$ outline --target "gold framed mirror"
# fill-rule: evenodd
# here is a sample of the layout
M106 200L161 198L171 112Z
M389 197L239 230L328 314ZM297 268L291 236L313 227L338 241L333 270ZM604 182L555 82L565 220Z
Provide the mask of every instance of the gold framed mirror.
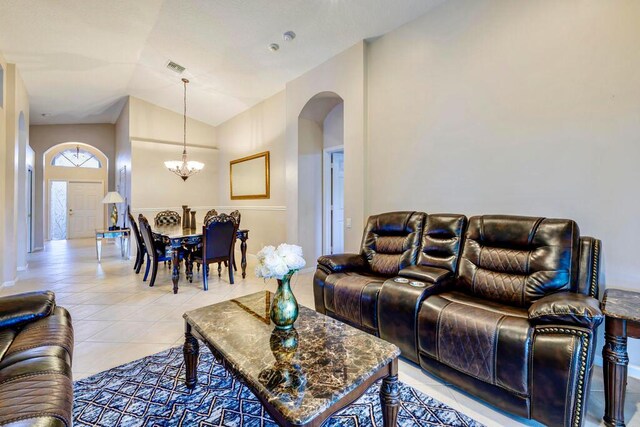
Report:
M230 196L231 200L251 199L266 199L270 198L270 184L269 179L270 167L269 150L246 157L230 161Z

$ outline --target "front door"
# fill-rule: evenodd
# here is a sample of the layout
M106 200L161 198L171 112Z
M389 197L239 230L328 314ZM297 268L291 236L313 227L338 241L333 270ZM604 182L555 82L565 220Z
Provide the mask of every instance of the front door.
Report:
M94 237L96 229L100 229L104 227L104 206L101 202L103 195L103 184L94 182L69 182L67 195L68 205L68 238L72 239L79 238Z

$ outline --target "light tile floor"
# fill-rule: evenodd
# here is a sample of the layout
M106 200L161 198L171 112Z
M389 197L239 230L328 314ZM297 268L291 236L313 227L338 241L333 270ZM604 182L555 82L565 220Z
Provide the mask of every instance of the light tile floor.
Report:
M75 332L75 348L73 366L74 379L79 379L133 360L182 344L183 325L182 315L185 311L261 290L275 290L275 283L256 278L249 263L247 280L237 273L235 285L230 285L224 273L220 280L212 270L208 292L202 290L201 275L196 275L192 284L182 279L179 294L173 295L170 269L160 266L155 286L151 288L142 281L142 273L138 276L132 271L133 261L119 259L119 249L113 244L103 245L103 259L100 265L96 261L94 240L90 239L70 241L56 241L48 243L45 251L29 255L29 270L20 273L17 285L0 289L0 296L35 290L50 289L56 292L58 304L67 308L72 314ZM489 426L537 426L534 422L511 417L421 371L416 365L401 360L400 365L400 380ZM586 426L600 425L604 407L602 371L596 367L589 402ZM640 426L640 381L630 378L625 411L628 426ZM292 287L300 303L313 308L312 273L295 275Z

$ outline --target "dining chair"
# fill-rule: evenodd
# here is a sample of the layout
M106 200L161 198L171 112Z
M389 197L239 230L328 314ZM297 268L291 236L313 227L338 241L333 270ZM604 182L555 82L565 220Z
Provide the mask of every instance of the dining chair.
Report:
M190 262L195 262L199 265L203 266L202 273L204 286L204 290L208 290L208 282L209 264L218 263L218 274L221 278L221 262L233 263L234 256L233 247L234 240L238 227L235 218L225 214L220 214L211 218L208 224L203 226L203 235L202 246L200 250L193 253ZM230 285L234 284L233 269L228 267Z
M216 209L211 209L205 214L204 221L204 225L207 225L208 222L211 217L219 215Z
M143 281L146 281L149 271L151 265L152 267L152 272L149 284L150 287L154 286L157 273L158 265L159 261L170 261L172 256L167 254L167 245L160 240L154 239L153 233L148 221L141 213L139 216L139 221L140 231L147 250L147 262L145 274ZM180 259L184 258L182 251L180 254Z
M169 210L159 212L154 219L154 224L157 226L176 225L181 223L181 216L177 212Z
M132 234L134 235L137 246L137 250L136 259L134 265L134 269L136 274L138 274L144 262L144 258L146 254L146 247L143 239L140 233L140 230L132 214L131 214L129 206L127 206L127 212L129 223L131 224Z
M237 210L233 210L229 215L236 220L237 227L239 230L241 218L241 213ZM235 246L237 238L237 234L238 233L234 234L233 249L235 255ZM236 262L234 256L233 261L233 267L236 272L237 270Z

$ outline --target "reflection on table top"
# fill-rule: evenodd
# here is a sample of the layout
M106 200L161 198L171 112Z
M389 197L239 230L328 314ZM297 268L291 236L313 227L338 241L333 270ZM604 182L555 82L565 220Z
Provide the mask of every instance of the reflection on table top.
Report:
M107 235L112 233L113 234L124 234L130 232L130 228L124 228L120 229L113 230L105 229L96 229L95 231L96 235Z
M169 239L191 237L198 237L203 235L203 223L198 222L194 228L183 228L181 224L157 226L153 225L152 227L152 231L157 234L168 237ZM238 235L240 235L248 232L248 229L238 229Z

